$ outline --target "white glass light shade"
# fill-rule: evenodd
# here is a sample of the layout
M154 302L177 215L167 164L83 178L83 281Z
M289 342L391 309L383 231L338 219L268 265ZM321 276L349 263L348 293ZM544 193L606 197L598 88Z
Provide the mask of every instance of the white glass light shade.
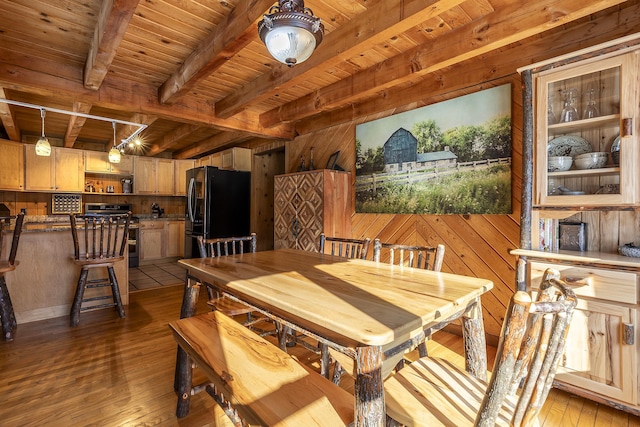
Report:
M114 163L120 163L121 159L121 154L119 150L114 146L113 146L109 152L108 156L109 160L109 162Z
M308 59L313 52L316 46L316 40L313 34L302 28L291 26L280 26L274 28L266 34L264 42L271 55L277 60L290 66L301 63Z
M51 147L49 142L47 138L43 136L39 138L35 146L35 151L36 155L41 156L50 156L51 154Z

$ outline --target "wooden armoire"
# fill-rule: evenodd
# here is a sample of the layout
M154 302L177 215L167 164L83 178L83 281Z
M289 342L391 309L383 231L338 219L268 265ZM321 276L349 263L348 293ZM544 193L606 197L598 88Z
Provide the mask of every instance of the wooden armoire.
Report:
M274 249L291 248L312 251L318 251L320 234L324 232L328 236L351 237L351 201L352 203L350 173L325 169L279 175L274 178Z

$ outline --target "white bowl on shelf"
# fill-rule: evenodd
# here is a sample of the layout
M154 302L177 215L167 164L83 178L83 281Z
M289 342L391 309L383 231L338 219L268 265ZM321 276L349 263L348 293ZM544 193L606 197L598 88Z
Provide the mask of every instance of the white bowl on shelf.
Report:
M575 156L574 163L577 169L585 170L586 169L596 169L605 167L607 163L608 159L608 152L592 152Z
M549 156L548 159L548 172L566 171L570 169L572 165L573 161L572 157L568 156Z

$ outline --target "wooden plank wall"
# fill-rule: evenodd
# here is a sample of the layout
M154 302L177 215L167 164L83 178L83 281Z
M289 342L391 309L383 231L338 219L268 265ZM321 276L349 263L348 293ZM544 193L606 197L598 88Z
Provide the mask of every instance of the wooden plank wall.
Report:
M443 271L491 279L495 286L492 293L482 298L486 332L495 338L499 335L506 305L515 288L515 258L508 253L518 246L520 233L520 194L522 142L522 100L520 75L514 74L508 77L428 100L363 118L355 122L334 126L312 134L302 136L287 144L286 168L289 173L295 171L299 164L300 155L304 155L308 162L310 148L314 146L314 161L317 167L323 167L332 153L340 149L338 164L346 170L352 170L353 189L355 189L355 125L393 114L511 82L512 92L512 126L513 152L512 199L513 213L509 215L419 215L355 214L355 190L353 201L352 238L379 238L384 241L405 244L444 244L446 248Z

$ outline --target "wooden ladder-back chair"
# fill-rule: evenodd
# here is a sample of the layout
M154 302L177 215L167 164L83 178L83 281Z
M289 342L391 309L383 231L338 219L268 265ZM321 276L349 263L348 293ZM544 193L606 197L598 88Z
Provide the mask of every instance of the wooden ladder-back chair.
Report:
M4 242L3 241L4 229L10 227L12 216L0 217L0 315L3 333L5 341L12 341L14 338L13 330L18 326L16 320L5 277L5 273L15 270L18 263L16 258L19 240L21 234L24 217L24 213L19 213L15 218L12 241L8 255L5 259L2 254Z
M373 260L379 263L382 257L390 264L437 271L441 271L445 250L444 245L440 244L436 246L415 246L387 243L382 243L379 238L375 238L373 248ZM332 382L339 384L342 374L346 372L353 374L354 365L353 360L339 352L330 350L330 354L338 363L334 365ZM391 360L383 364L383 376L391 374L392 370L401 369L404 365L404 358L402 354L398 354ZM419 357L424 357L428 356L425 340L417 345Z
M537 414L543 405L553 381L557 367L562 356L573 310L578 300L572 290L560 279L557 271L548 268L544 275L537 298L534 302L528 293L519 291L513 296L507 309L498 347L493 372L489 383L474 377L446 360L426 357L410 364L385 381L385 400L389 425L424 426L529 426L535 423Z
M114 306L120 318L125 318L125 313L114 268L114 263L125 259L124 253L127 246L131 216L131 212L121 215L88 215L82 216L70 213L71 230L74 244L74 264L82 266L70 314L70 326L77 326L80 319L80 312L86 310ZM86 289L107 287L111 287L111 295L101 295L85 298L84 294ZM107 268L107 277L88 280L89 271L98 268ZM106 300L111 299L111 303L99 304L93 304L94 302ZM82 241L79 240L78 229L84 231ZM91 303L84 307L82 303Z
M326 236L325 233L321 233L319 243L319 252L350 259L366 259L371 240L370 238L360 239L343 238L330 236ZM334 383L339 384L340 373L344 371L339 361L342 357L341 353L331 350L325 345L320 345L321 361L321 372L325 377L329 378L330 354L334 361L334 372L333 379ZM305 343L307 342L296 337L294 342L299 342L306 347L312 349ZM346 358L343 362L346 362Z
M377 237L374 241L374 260L379 261L384 250L388 255L388 262L392 264L425 269L435 271L441 271L445 250L444 245L440 244L436 246L416 246L387 243L382 243Z
M323 232L320 236L319 251L321 253L329 253L332 255L353 259L359 258L360 259L366 259L366 258L370 244L370 238L360 239L356 239L333 237L327 237Z
M255 253L257 249L257 237L255 233L252 233L248 236L204 239L201 235L197 237L198 247L202 258L223 256L247 253ZM244 303L228 298L224 294L214 293L211 287L206 286L209 298L207 304L215 310L219 311L227 316L232 317L240 315L246 315L246 319L242 324L262 336L276 333L271 330L263 330L254 326L258 323L268 321L264 316L254 316L254 310Z

